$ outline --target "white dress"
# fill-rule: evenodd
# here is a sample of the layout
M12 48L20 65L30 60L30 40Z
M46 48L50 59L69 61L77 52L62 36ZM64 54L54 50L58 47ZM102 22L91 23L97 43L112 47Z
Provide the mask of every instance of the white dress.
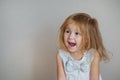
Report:
M67 79L68 80L89 80L90 66L91 62L93 59L93 49L88 50L90 51L85 52L81 60L74 60L70 54L70 53L67 52L61 49L59 50L59 54L63 62L63 64L65 71ZM100 79L98 80L103 80L101 78L101 74L100 76Z

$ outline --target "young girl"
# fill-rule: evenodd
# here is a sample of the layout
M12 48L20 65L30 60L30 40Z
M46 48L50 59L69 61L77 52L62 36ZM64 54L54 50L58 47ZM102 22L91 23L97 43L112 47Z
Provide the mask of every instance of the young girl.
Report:
M75 13L77 14L70 15L64 22L60 28L59 39L59 49L56 57L57 63L57 80L103 80L101 79L100 70L100 62L103 58L103 60L107 60L108 58L108 56L105 49L103 44L102 41L101 35L98 27L98 23L96 19L93 18L89 15L85 13Z

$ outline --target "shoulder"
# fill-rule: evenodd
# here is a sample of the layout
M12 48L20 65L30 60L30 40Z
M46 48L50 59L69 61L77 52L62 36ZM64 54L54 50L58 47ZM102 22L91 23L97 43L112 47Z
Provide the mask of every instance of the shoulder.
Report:
M66 63L66 62L69 58L69 56L67 52L61 49L60 48L57 52L56 57L57 60L62 62L65 63Z
M93 61L96 62L100 62L100 56L97 50L94 50L93 57Z
M57 61L62 61L64 56L64 54L63 50L59 49L56 54L56 57Z
M58 55L63 61L67 59L69 57L68 52L61 49L59 49L57 53L57 57Z
M56 54L56 59L57 61L61 59L60 58L59 49Z
M62 53L60 49L59 49L56 54L56 59L59 60L61 59Z
M57 67L61 65L62 65L62 61L58 51L57 51L56 55L56 59Z
M88 50L86 55L90 62L96 61L100 61L100 56L97 50L93 49L89 49L91 50Z

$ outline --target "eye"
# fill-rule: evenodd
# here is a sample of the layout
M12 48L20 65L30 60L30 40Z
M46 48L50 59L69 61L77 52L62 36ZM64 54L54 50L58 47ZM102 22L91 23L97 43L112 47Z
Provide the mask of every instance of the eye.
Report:
M79 32L75 32L75 35L80 35L80 33Z
M70 31L69 30L65 30L65 33L70 33Z
M69 33L71 31L66 31L66 33Z

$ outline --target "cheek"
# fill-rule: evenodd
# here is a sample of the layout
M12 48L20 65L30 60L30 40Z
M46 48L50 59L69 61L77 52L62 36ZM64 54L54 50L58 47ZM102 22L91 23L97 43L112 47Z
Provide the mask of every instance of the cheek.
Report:
M77 38L77 42L79 43L80 46L82 42L82 40L81 36L78 40Z
M68 37L65 33L64 36L64 41L66 41Z

